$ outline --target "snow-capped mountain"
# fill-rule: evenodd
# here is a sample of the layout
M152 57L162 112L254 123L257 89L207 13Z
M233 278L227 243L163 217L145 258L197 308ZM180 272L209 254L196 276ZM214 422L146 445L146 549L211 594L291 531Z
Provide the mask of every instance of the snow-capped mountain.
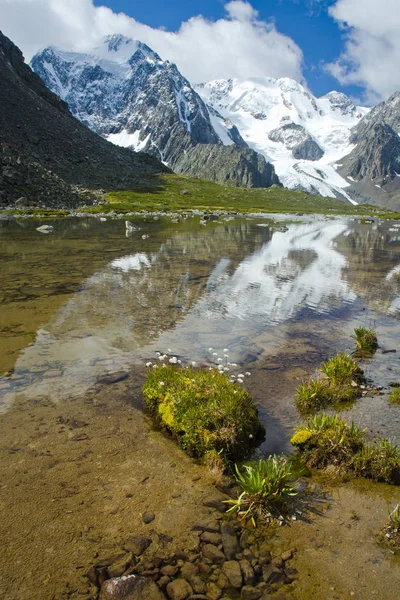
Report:
M223 155L225 146L233 145L246 149L246 169L257 163L254 156L247 160L248 155L256 154L250 150L234 125L227 119L221 116L216 109L207 107L201 98L172 63L164 60L145 44L119 35L111 35L104 38L99 46L86 53L71 52L49 47L37 53L31 61L32 68L39 75L49 88L67 102L72 113L94 131L115 144L154 155L175 170L179 158L179 172L185 173L190 166L181 160L185 152L198 145L208 144L221 146L219 155ZM238 185L242 184L236 173L228 172L224 174L225 178ZM275 182L264 177L262 182L265 187ZM242 156L238 150L238 160Z
M244 80L229 79L212 81L194 86L205 102L213 107L237 126L243 137L250 147L261 153L273 164L282 184L290 188L301 189L327 196L341 196L351 200L345 189L350 183L337 173L336 166L340 159L351 152L354 147L350 140L351 131L369 111L369 109L355 106L346 95L338 92L332 92L321 98L316 98L300 84L290 79L253 78Z
M87 53L68 52L51 47L37 53L32 60L32 68L39 75L49 88L67 102L72 113L97 133L118 145L131 147L135 150L151 151L166 163L173 162L176 156L193 143L235 143L246 146L236 129L215 113L211 114L201 99L179 72L175 65L163 60L145 44L119 35L106 36L100 45Z

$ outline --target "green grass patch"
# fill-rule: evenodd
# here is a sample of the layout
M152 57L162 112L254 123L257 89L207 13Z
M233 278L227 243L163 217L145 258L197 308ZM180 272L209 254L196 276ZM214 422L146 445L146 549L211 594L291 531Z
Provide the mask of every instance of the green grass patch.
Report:
M355 349L353 355L359 358L370 358L376 351L378 347L378 342L376 333L373 329L368 329L362 326L355 328L354 333L351 337L355 340Z
M396 405L400 405L400 388L396 387L397 388L392 389L389 396L389 403L392 404Z
M224 461L243 457L263 439L265 431L258 418L257 410L247 390L240 385L230 382L226 375L215 369L209 370L186 368L170 364L151 369L143 388L143 392L147 407L165 428L176 438L187 453L194 457L209 460L218 454Z
M297 449L301 459L311 468L323 469L332 466L336 467L339 471L346 472L352 475L392 483L400 476L400 453L398 447L389 441L384 439L374 443L367 442L365 431L355 425L344 420L335 415L329 415L322 413L309 419L298 428L291 442Z
M208 211L223 210L234 212L293 213L314 213L330 215L354 215L377 214L377 208L367 205L354 206L335 199L310 195L303 192L276 187L247 189L220 185L208 180L187 177L182 175L170 174L157 175L157 183L153 189L149 185L147 189L132 191L117 191L109 192L106 197L107 205L87 209L88 212L104 212L108 210L114 210L118 212L141 211L154 211L177 212L196 209ZM385 209L378 212L385 214Z
M51 218L60 218L65 217L69 215L69 211L65 210L56 209L34 208L28 208L26 209L6 210L1 212L0 214L7 214L15 216L22 215L28 215L32 217Z
M141 189L108 192L105 197L107 204L77 209L81 212L92 214L115 212L122 214L130 212L183 212L189 210L215 211L219 210L244 213L252 212L271 213L315 213L333 217L337 215L357 215L361 218L366 215L390 219L400 219L400 214L369 205L354 205L332 198L311 195L304 192L277 187L248 189L229 186L223 186L208 180L173 174L159 174L145 178ZM35 209L20 211L26 214L35 214ZM62 213L66 211L52 211ZM19 211L11 211L15 214Z
M353 403L361 394L359 385L363 378L363 373L357 363L350 355L344 353L340 353L336 356L321 364L320 371L326 377L318 379L314 379L307 383L300 385L296 393L296 406L301 413L308 413L317 411L330 406L336 407L340 405Z
M228 500L227 503L232 505L227 512L236 514L241 519L251 520L254 526L256 517L266 518L271 515L278 514L284 511L289 499L298 493L292 488L293 477L291 469L291 464L285 457L271 456L252 465L245 465L241 469L235 464L236 480L242 491L237 499Z

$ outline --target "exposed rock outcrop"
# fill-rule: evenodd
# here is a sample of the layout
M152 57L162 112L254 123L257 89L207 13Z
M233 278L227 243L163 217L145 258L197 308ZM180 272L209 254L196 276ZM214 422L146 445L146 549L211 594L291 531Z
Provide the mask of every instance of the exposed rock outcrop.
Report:
M234 145L229 146L207 145L198 145L184 153L177 162L176 168L179 172L190 176L211 179L223 185L229 185L245 187L269 187L273 185L280 185L273 166L265 161L264 157L249 148L240 148Z

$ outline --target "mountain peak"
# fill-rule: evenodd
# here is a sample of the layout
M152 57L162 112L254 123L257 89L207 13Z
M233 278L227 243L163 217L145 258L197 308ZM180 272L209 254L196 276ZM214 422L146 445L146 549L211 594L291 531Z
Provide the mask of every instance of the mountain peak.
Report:
M104 43L108 45L108 51L110 52L114 51L116 52L124 45L130 44L133 42L133 38L128 38L121 34L111 34L104 37Z

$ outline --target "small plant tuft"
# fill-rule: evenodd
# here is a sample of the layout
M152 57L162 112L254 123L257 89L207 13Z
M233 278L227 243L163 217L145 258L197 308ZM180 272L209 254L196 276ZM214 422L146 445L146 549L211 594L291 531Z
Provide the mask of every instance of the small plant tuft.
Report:
M360 395L360 390L359 385L363 378L363 373L355 360L349 355L341 353L336 356L323 363L320 368L320 371L325 377L321 379L314 379L307 383L300 385L296 394L296 405L299 411L303 413L307 413L314 412L329 406L337 406L344 403L353 403Z
M362 376L362 371L357 363L350 355L343 353L339 353L338 355L321 364L320 370L329 380L333 385L350 385L352 381L358 381Z
M389 547L394 553L400 553L400 503L398 503L391 512L389 509L389 516L387 525L383 529L377 537L380 542L384 545Z
M243 491L238 498L226 502L233 505L228 509L227 513L236 513L240 519L249 519L255 527L257 517L266 518L280 514L285 508L289 499L297 494L290 482L294 479L291 470L291 464L286 457L273 455L252 465L246 465L241 469L235 464L236 480Z
M389 403L392 404L396 405L400 405L400 388L396 387L397 388L392 389L390 394L389 397Z
M354 333L351 337L355 340L355 345L354 356L361 358L370 358L376 351L378 347L378 342L376 333L373 329L368 329L362 326L358 326L360 327L355 328Z

